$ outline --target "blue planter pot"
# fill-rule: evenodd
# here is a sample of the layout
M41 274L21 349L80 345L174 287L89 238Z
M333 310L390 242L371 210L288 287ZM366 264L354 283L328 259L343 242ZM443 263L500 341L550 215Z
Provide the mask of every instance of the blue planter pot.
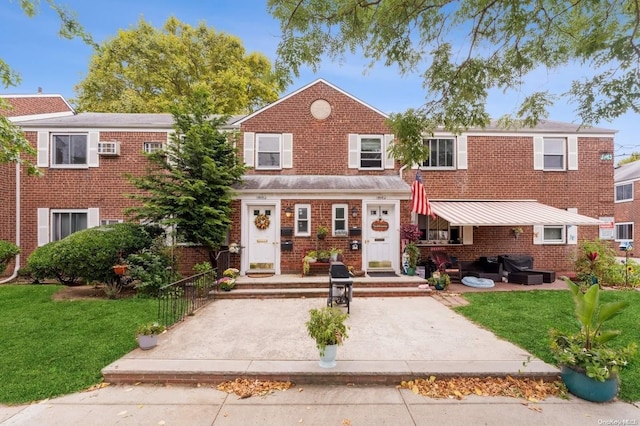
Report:
M603 382L590 378L586 374L568 367L563 366L561 370L561 375L562 379L570 393L585 400L593 402L607 402L612 400L617 396L619 389L619 380L617 376L612 376L607 380Z

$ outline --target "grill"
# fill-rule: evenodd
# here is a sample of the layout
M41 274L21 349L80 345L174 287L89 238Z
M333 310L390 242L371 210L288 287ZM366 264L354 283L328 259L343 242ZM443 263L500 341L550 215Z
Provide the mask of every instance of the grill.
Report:
M327 306L340 305L345 305L347 308L347 313L350 313L350 305L353 295L353 281L347 267L341 262L332 262L329 268L329 294L327 302Z

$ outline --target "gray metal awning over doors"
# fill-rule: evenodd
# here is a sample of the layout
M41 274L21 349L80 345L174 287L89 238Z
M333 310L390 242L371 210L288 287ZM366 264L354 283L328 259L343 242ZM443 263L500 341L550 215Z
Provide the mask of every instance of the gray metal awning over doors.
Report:
M491 201L431 201L431 207L434 213L454 226L511 226L544 225L600 225L604 223L593 218L550 206L534 201L499 201L493 200Z

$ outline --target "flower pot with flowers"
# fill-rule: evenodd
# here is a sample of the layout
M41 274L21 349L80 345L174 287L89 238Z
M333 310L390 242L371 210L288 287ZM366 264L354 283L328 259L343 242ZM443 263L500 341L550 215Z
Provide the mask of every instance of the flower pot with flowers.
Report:
M449 287L450 283L450 277L447 273L442 273L439 271L435 271L430 278L427 279L427 282L431 285L433 285L436 290L445 290Z
M223 277L217 280L217 284L219 289L225 291L230 291L235 287L236 283L236 279L239 274L239 270L235 268L227 268L223 273Z
M147 323L139 325L136 330L136 334L139 346L142 350L147 350L157 346L157 339L159 334L163 333L166 329L166 327L157 323L156 321L152 323Z

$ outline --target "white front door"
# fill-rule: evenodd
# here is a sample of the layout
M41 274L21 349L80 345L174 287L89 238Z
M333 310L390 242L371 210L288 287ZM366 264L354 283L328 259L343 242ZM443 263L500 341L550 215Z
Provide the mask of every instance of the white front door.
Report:
M397 259L399 256L396 245L397 239L395 235L397 228L395 214L395 209L393 204L367 204L367 215L365 219L365 228L364 233L366 254L365 252L366 263L365 266L367 270L384 269L392 269L397 270Z
M248 271L255 270L275 270L277 244L276 235L276 229L278 228L276 210L276 205L247 205L248 220Z

